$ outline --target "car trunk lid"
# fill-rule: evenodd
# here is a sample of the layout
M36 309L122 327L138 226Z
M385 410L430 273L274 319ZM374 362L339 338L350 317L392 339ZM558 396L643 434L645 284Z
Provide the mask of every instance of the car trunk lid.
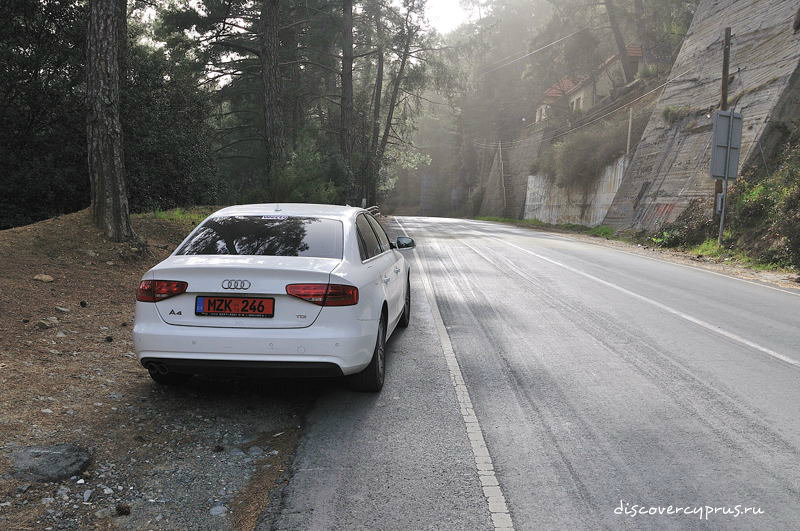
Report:
M178 280L188 282L186 293L155 303L160 315L165 322L173 325L236 328L303 328L311 325L319 314L322 307L286 294L287 284L306 283L328 283L331 271L340 263L340 259L290 256L216 255L175 255L162 262L152 273L153 280ZM274 315L270 317L241 317L210 315L197 315L197 297L242 297L269 298L274 300Z

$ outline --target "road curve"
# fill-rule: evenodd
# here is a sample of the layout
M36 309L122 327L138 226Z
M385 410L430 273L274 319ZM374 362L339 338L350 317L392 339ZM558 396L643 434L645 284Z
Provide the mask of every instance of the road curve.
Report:
M556 530L603 529L792 529L800 525L800 332L800 293L777 289L553 234L486 222L433 218L396 218L393 231L415 237L420 264L412 261L415 322L389 344L389 385L378 398L337 389L322 395L314 408L279 507L261 523L264 529L495 529L489 510L435 321L439 314L456 358L515 528ZM435 300L435 311L426 303L426 282ZM743 513L757 507L759 514Z

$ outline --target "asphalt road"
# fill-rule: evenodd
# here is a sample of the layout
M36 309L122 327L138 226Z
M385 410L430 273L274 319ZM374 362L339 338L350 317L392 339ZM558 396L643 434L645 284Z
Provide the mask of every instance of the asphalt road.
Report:
M515 529L569 530L620 529L797 529L800 519L800 294L556 235L492 223L434 218L397 218L394 234L406 232L417 240L417 255L412 254L413 325L388 342L388 382L380 396L356 394L335 386L321 395L313 408L288 481L277 504L262 520L261 529L498 529L509 524L502 514L507 509Z

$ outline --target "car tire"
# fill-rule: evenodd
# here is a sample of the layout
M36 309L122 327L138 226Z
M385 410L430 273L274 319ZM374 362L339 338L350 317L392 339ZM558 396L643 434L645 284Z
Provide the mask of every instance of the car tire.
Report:
M184 384L190 379L192 375L170 372L163 374L154 371L148 370L148 372L152 380L161 385L168 386L174 386Z
M375 346L372 358L369 364L364 370L349 377L349 383L351 388L358 391L367 392L380 392L383 386L385 377L385 354L386 332L386 319L382 316L379 322L378 332Z
M411 307L411 298L410 279L408 279L407 282L404 309L398 324L399 327L404 328L408 327L410 323Z

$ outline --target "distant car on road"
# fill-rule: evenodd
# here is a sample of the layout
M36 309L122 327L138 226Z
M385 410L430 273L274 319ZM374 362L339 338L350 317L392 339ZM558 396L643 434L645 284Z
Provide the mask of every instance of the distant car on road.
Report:
M234 206L215 212L196 227L169 257L148 271L138 285L134 331L135 348L141 363L157 383L176 384L195 374L235 374L277 376L348 376L354 388L379 392L385 379L385 342L397 327L407 327L410 317L410 266L400 250L415 246L413 239L401 236L393 243L371 212L355 207L302 204L262 204Z

